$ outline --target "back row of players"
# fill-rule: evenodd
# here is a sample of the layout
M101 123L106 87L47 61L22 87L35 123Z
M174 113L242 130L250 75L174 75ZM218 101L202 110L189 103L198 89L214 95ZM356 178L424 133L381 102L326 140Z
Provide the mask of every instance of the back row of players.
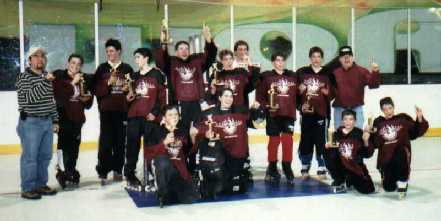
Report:
M332 177L335 192L345 192L347 187L353 187L361 193L371 193L376 191L362 159L372 156L375 148L379 149L377 166L381 174L383 187L387 191L399 191L401 196L405 196L410 170L410 140L423 135L429 126L420 109L416 108L416 121L404 114L394 114L394 102L388 96L380 101L380 107L384 114L363 129L364 87L378 88L380 83L379 66L373 63L370 71L354 63L352 49L348 46L341 47L337 59L322 67L323 51L318 46L309 50L310 65L300 68L295 72L285 69L285 55L277 52L271 56L273 70L261 72L259 65L253 64L248 55L248 43L239 40L234 47L234 51L222 50L218 53L208 27L204 27L202 34L205 40L205 48L203 53L190 54L188 41L180 41L175 44L176 56L170 56L165 43L153 55L148 48L140 48L132 53L139 70L135 72L128 64L121 61L121 42L112 38L105 43L107 60L99 66L93 76L80 73L84 58L76 54L69 56L67 69L54 71L54 90L60 121L58 147L63 158L58 168L57 178L63 188L72 184L78 184L80 175L76 169L82 126L85 121L84 109L91 108L93 95L97 98L100 117L100 128L97 172L103 184L108 182L108 173L113 171L113 181L121 181L125 175L129 187L143 185L135 174L142 137L147 172L154 174L159 199L163 204L171 201L192 202L200 195L209 199L221 193L244 192L252 182L249 157L248 128L258 127L259 122L266 121L266 133L268 137L268 165L265 180L278 183L281 177L277 167L278 146L282 146L282 169L288 184L293 185L294 176L291 166L293 158L293 133L297 110L301 115L301 132L299 155L302 165L301 174L303 178L308 178L314 147L318 164L317 176L325 176L327 169ZM327 136L330 119L332 101L335 132ZM256 89L255 102L249 105L248 94ZM149 65L154 58L157 67ZM194 184L199 181L200 173L202 178L199 185Z

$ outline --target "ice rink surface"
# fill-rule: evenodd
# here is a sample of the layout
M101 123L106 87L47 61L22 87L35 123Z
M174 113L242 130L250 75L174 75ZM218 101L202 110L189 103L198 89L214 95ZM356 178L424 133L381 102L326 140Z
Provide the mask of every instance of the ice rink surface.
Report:
M143 220L147 221L189 220L195 221L240 220L317 220L326 221L336 220L379 221L384 220L395 221L405 221L409 220L422 221L441 221L441 138L421 138L413 143L412 170L408 194L405 200L398 200L398 193L386 193L379 187L380 177L375 167L376 155L366 161L369 170L377 187L377 193L366 196L351 191L345 194L263 199L182 205L162 208L137 208L132 200L124 189L125 182L114 183L101 188L94 168L96 164L96 151L81 151L78 163L78 168L82 176L80 188L73 191L60 191L56 196L48 197L35 201L24 200L19 197L19 155L0 155L0 221L6 221L33 220L31 221L70 220L78 221L87 220ZM266 145L261 144L250 147L253 169L260 179L266 165ZM49 184L53 187L59 188L55 178L55 154L50 169L50 177ZM297 157L295 157L294 168L295 175L299 176L300 165ZM315 174L316 167L314 163L311 174ZM329 177L325 182L331 182ZM141 168L140 162L137 168Z

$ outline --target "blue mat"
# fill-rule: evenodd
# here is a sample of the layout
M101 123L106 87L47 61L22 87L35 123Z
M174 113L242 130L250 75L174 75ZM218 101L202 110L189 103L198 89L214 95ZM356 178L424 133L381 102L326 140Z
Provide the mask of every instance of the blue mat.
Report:
M255 199L272 198L289 197L310 196L328 194L332 194L332 187L318 180L314 179L303 180L301 179L295 179L295 183L294 187L285 185L287 184L283 181L278 186L267 183L262 180L255 180L253 186L249 188L248 192L243 194L229 195L220 195L214 200L201 200L195 203L205 203L214 202L233 201ZM155 207L159 205L155 193L149 192L142 193L142 192L127 190L128 193L138 208L147 207Z

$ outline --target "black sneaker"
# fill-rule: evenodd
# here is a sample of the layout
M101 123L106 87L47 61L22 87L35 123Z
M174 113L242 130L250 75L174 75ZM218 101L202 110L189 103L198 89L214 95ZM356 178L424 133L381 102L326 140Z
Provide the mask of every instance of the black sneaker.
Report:
M319 167L317 171L317 176L321 179L326 179L326 176L327 172L325 168L321 167Z
M61 188L64 189L66 188L66 184L67 180L65 172L59 169L57 169L56 178L56 179L58 182Z
M398 187L397 191L399 194L399 199L402 200L406 198L407 194L407 192L408 184L405 184L405 187Z
M22 192L21 195L22 198L27 199L33 200L37 200L42 198L41 194L35 191L25 191L27 192Z
M58 194L56 193L58 192L54 189L47 186L43 186L43 187L38 188L34 191L44 196L50 196Z
M127 186L126 188L130 190L141 191L141 181L137 178L135 174L130 174L126 176Z
M113 174L113 181L116 182L121 182L123 181L123 177L122 173L121 173L114 171Z
M310 165L302 165L301 174L302 179L309 179L310 177L309 173L310 167Z

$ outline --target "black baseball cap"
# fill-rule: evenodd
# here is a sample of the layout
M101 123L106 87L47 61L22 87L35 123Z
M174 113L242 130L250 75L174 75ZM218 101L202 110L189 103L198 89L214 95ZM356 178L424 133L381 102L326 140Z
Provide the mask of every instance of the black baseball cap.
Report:
M349 46L342 46L339 50L339 57L346 56L344 55L349 55L353 56L353 52L351 47Z

